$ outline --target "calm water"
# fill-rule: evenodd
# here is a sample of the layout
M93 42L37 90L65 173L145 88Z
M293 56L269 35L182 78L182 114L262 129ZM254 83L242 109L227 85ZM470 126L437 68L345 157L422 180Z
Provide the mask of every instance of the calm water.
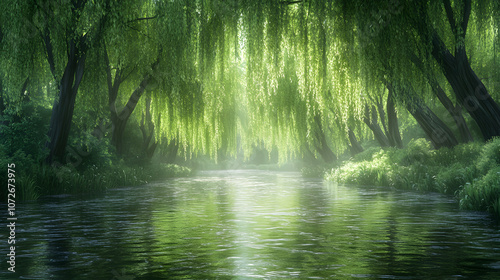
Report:
M302 179L298 173L253 171L204 172L195 178L179 179L137 187L128 187L112 190L103 196L85 200L74 197L51 198L41 202L18 205L16 274L7 272L6 257L2 263L1 279L107 279L124 280L147 279L422 279L500 279L500 228L487 215L458 211L453 199L436 194L423 194L371 187L335 186L316 180ZM6 242L1 242L3 256L8 252ZM2 229L0 238L6 240L7 231Z

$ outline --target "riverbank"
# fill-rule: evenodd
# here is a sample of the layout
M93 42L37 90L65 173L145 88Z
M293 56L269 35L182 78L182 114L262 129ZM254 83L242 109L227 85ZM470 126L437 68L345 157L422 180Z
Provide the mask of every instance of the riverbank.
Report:
M423 191L434 191L453 195L459 203L461 209L468 210L486 211L500 218L500 137L486 143L471 143L459 145L452 149L443 148L438 150L431 149L430 143L423 139L412 140L404 149L397 149L393 148L381 149L372 148L361 153L341 165L326 172L323 177L327 180L347 184L386 186Z
M101 193L111 188L122 186L128 186L143 185L149 182L168 178L190 176L192 172L192 169L174 164L151 164L143 166L133 166L120 163L104 167L92 166L83 170L79 170L70 165L58 167L53 167L45 165L32 165L28 168L17 162L15 180L11 181L15 187L15 193L16 201L21 201L36 200L41 197L48 195L69 194L80 194L85 195L90 194ZM3 197L7 197L7 188L1 192Z

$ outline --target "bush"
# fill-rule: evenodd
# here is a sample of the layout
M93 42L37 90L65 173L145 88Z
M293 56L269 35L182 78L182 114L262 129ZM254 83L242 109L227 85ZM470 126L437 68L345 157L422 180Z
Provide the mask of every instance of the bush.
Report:
M475 168L473 167L465 166L460 163L455 163L447 168L443 168L441 172L438 172L435 178L435 184L436 190L442 193L446 193L451 194L455 193L460 187L464 186L467 182L471 182L475 177Z
M500 139L496 138L483 146L479 143L462 144L450 149L445 148L438 150L431 150L430 143L422 139L413 140L403 149L391 148L367 151L352 160L345 162L342 166L333 169L325 174L326 180L349 184L388 186L423 191L438 191L442 193L455 194L459 200L461 209L488 211L500 216Z
M491 169L496 167L500 165L500 138L496 137L488 142L486 144L483 148L480 154L479 158L477 162L477 168L481 174L485 174Z
M478 180L466 184L459 192L458 197L459 195L460 207L463 209L484 211L488 211L496 215L500 216L500 177L500 167L498 166L489 171L487 174Z
M353 161L359 162L364 161L370 161L372 160L374 155L380 152L381 148L379 147L371 147L367 149L366 149L362 152L357 154L353 157Z
M397 150L397 155L395 159L401 158L396 161L403 165L407 166L413 164L418 163L422 163L427 162L428 159L434 157L435 151L431 149L431 145L430 142L422 138L414 140L413 138L404 149Z

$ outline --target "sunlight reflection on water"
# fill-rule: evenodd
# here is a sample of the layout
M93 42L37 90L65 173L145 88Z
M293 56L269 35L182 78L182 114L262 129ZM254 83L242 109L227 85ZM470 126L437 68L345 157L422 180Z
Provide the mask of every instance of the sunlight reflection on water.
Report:
M111 190L106 195L90 199L80 199L76 197L52 198L39 202L20 205L18 230L19 240L17 261L18 275L23 275L24 279L117 279L117 275L127 274L128 279L345 279L368 278L403 279L492 279L500 274L500 228L485 214L458 211L456 203L448 197L433 193L425 194L381 188L338 185L315 180L301 178L299 173L242 170L204 172L193 178L183 178L136 187L127 187ZM0 276L3 280L12 275L2 271Z

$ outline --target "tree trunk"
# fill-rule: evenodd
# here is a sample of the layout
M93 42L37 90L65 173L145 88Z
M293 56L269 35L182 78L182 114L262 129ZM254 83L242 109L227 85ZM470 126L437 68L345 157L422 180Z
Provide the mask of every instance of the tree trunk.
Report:
M335 154L333 152L329 147L326 140L326 137L323 130L321 120L321 116L319 115L315 115L314 118L317 128L315 132L315 147L318 152L325 162L330 163L336 160L337 158Z
M458 142L450 128L435 115L414 92L411 87L407 86L408 87L399 89L401 97L406 99L404 103L409 111L417 121L435 148L438 149L442 147L446 147L450 148L456 146Z
M69 135L73 114L77 91L83 76L86 54L84 44L84 37L80 37L79 47L74 40L70 40L70 48L68 54L68 61L63 75L59 85L59 93L58 97L54 102L48 135L49 139L46 145L49 150L49 154L46 160L49 164L63 159Z
M375 107L373 105L370 113L370 107L366 103L365 108L365 116L363 117L363 121L370 129L373 133L375 138L382 148L390 146L389 140L384 133L378 123L377 111ZM371 113L371 117L370 119L370 115Z
M462 12L459 14L463 17L457 22L450 1L444 1L444 6L451 29L455 36L457 41L461 41L464 43L457 43L455 49L455 56L450 52L438 34L436 30L432 30L432 56L436 59L453 90L458 101L467 111L476 122L485 140L489 140L495 136L500 136L500 107L491 97L484 85L472 69L466 53L465 44L466 34L469 20L471 13L471 0L465 0L461 5ZM421 34L426 34L427 30L417 27Z
M473 138L462 114L460 104L454 105L452 101L448 97L442 88L433 74L425 70L423 62L414 54L412 54L411 59L415 66L417 66L426 77L428 82L432 89L434 94L449 113L453 119L458 129L460 135L460 139L462 143L472 142Z
M403 148L403 146L399 129L397 114L395 107L395 105L392 85L389 85L388 88L387 106L388 129L388 135L387 135L389 142L392 147Z
M123 109L119 112L117 112L116 105L116 101L121 83L126 79L121 76L122 69L117 69L113 80L111 73L111 67L105 46L105 54L104 58L107 66L106 70L107 72L108 98L109 106L111 114L112 128L112 139L111 143L115 146L117 154L123 154L123 135L127 122L150 81L153 78L151 73L146 73L139 85L133 92L129 98L127 103ZM152 65L153 72L159 62L159 55L157 59Z
M349 126L348 131L348 137L350 145L349 146L351 154L351 156L355 156L355 155L364 151L364 150L358 141L352 129Z
M455 57L446 49L442 46L440 41L434 38L433 43L434 48L432 53L441 66L446 77L453 89L457 99L475 121L480 129L483 136L484 140L489 140L495 136L500 136L500 108L497 103L493 100L484 85L472 69L464 51L458 51Z
M62 78L58 81L58 96L54 101L48 134L49 140L46 144L49 151L46 161L50 165L63 160L71 126L77 92L83 77L88 48L93 43L87 41L90 35L95 42L99 42L106 16L101 17L92 30L82 35L68 32L67 37L67 61ZM40 32L45 48L48 63L53 77L57 77L55 70L55 61L53 52L52 39L50 33L49 25L47 25L44 32ZM73 21L78 21L85 7L86 1L80 0L78 1L73 1L72 11Z

